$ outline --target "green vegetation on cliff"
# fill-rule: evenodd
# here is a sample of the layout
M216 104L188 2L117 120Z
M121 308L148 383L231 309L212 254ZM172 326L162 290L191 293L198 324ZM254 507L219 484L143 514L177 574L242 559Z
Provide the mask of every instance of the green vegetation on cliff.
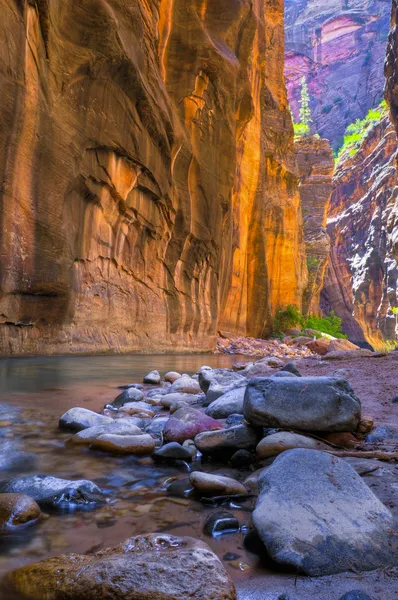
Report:
M375 124L379 122L386 113L387 109L387 103L383 100L378 107L369 110L364 119L358 119L353 123L347 127L343 145L336 155L336 163L338 163L342 157L348 153L349 158L355 156L359 149L363 141Z

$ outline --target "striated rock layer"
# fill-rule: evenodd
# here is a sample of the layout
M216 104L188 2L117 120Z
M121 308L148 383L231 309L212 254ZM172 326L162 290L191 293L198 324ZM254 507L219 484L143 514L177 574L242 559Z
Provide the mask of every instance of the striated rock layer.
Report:
M386 83L385 94L391 110L391 119L398 133L398 0L392 0L391 27L388 41L387 56L385 67ZM398 199L390 219L389 228L395 257L398 262Z
M0 163L1 175L0 202L0 350L2 354L183 349L209 349L215 345L217 327L258 337L270 331L273 311L282 303L300 304L306 273L299 198L294 170L293 138L283 74L284 34L282 0L106 0L0 0L2 60L0 66Z
M373 127L354 156L345 153L338 164L334 179L334 189L330 203L327 230L331 238L332 248L322 296L322 304L325 311L334 310L343 321L343 330L357 343L366 342L378 349L397 343L397 317L393 309L398 306L398 266L394 257L394 241L391 221L394 217L398 195L396 164L398 150L396 133L387 115Z
M299 188L302 206L308 273L308 283L303 295L303 314L320 314L320 294L323 286L325 273L328 262L330 250L330 238L326 228L326 222L329 198L332 192L332 178L334 170L334 160L332 150L329 141L315 136L297 138L295 145L295 149L300 181Z
M300 82L303 76L307 78L313 111L314 131L332 142L334 149L338 149L341 144L346 127L358 118L363 118L369 109L374 107L381 101L384 84L383 68L391 7L391 0L290 0L286 0L286 74L290 100L296 119L298 115L298 102L300 98Z

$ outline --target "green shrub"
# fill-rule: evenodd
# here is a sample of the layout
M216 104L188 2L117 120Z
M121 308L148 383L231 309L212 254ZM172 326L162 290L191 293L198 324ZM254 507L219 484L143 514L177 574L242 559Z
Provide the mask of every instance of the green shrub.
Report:
M347 127L344 138L343 144L338 153L337 152L336 162L338 163L344 154L348 153L349 157L353 157L358 151L364 139L365 139L375 123L379 122L386 113L387 109L387 103L383 100L376 109L370 109L364 119L358 119L353 123Z
M393 314L396 315L398 315L398 307L392 307L391 309Z
M284 308L278 308L274 321L274 335L279 336L289 329L299 326L305 329L313 329L337 338L347 339L348 336L342 333L342 321L333 311L327 316L323 317L319 317L315 315L311 315L304 317L295 305L289 305Z
M285 309L279 308L276 313L274 321L274 333L280 334L291 328L297 327L302 324L303 317L296 305L288 305Z
M313 270L317 270L319 266L319 259L315 256L307 256L307 266L308 270L312 271Z
M314 329L332 336L337 338L346 339L348 336L342 333L342 320L332 311L328 316L324 317L320 317L313 315L308 316L305 320L305 328Z

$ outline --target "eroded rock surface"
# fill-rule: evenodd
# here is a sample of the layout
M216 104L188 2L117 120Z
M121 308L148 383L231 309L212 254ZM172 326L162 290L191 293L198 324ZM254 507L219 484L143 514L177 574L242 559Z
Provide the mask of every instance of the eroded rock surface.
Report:
M104 550L92 555L81 555L73 554L56 557L16 570L8 575L5 583L21 595L32 600L75 600L84 598L88 600L182 600L189 598L196 600L236 600L235 588L221 562L205 543L191 538L181 538L168 535L149 534L130 538L117 547Z
M1 192L0 197L0 351L4 354L41 354L99 351L211 349L215 346L217 327L258 337L271 330L272 314L280 303L300 303L306 275L300 208L294 162L293 135L283 75L283 1L277 0L210 1L202 4L192 0L119 0L55 1L1 0L0 42L2 49L0 114L3 125L0 137Z
M353 341L359 344L367 343L376 349L382 349L397 340L397 315L392 311L398 304L398 268L394 254L394 222L397 208L398 184L396 167L397 155L397 136L387 114L370 131L356 154L352 156L347 152L340 158L334 178L334 187L329 206L327 228L332 247L322 295L322 307L328 313L331 309L343 320L343 329Z
M352 570L357 571L372 570L396 563L394 555L394 523L391 513L378 499L349 464L343 460L326 453L315 450L298 449L287 451L275 459L272 465L260 475L259 483L260 495L253 516L253 522L270 555L275 561L290 566L311 576L320 576Z
M340 147L346 127L358 118L363 118L369 109L374 107L382 98L384 83L383 69L391 6L391 0L327 0L286 0L286 72L289 97L297 120L300 95L300 82L303 76L307 78L313 114L314 131L331 141L335 150Z
M302 206L308 273L308 283L304 292L303 301L303 314L320 314L320 295L324 282L324 277L329 258L330 249L330 236L326 229L326 223L329 200L332 192L332 177L334 170L334 160L332 150L328 140L311 136L297 139L295 143L295 149L300 181L299 188Z

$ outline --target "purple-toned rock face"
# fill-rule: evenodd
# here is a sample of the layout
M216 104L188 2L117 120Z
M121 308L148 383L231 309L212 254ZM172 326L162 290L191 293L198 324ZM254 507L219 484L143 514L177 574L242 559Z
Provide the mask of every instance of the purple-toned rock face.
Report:
M295 117L298 119L298 101L300 97L300 81L303 76L307 77L313 112L314 132L332 141L334 148L340 147L346 127L358 118L363 118L369 109L375 106L382 98L385 81L383 71L391 9L391 0L327 0L286 0L285 5L286 31L286 73L289 97Z
M394 239L397 210L398 182L396 169L397 151L397 135L387 115L379 122L375 124L354 156L346 152L338 163L334 178L334 190L330 201L327 230L331 238L332 247L322 295L322 307L326 313L332 310L343 320L343 328L352 341L359 343L367 342L376 349L383 349L387 341L395 342L397 319L393 309L398 303L398 267L394 258Z
M185 440L194 439L195 436L202 432L222 429L222 424L218 421L206 415L201 411L188 407L184 407L176 411L166 424L164 431L164 440L168 442L175 441L182 444Z

